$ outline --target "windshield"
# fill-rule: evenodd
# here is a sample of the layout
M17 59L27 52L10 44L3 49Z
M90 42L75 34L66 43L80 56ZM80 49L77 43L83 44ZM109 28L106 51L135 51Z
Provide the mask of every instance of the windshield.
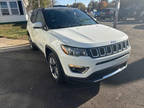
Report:
M96 24L98 23L93 20L93 19L83 12L77 9L71 9L65 8L67 9L46 9L44 12L45 19L47 24L50 30L51 29L55 29L62 28L71 27L80 26L89 25Z

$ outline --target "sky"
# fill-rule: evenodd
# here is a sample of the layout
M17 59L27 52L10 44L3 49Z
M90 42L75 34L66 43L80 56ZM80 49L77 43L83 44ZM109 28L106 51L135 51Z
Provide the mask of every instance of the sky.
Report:
M57 5L61 5L72 4L76 1L74 0L55 0L57 1ZM77 2L81 2L84 3L87 7L88 4L91 0L76 0ZM98 0L97 0L95 1L100 1ZM110 1L112 0L108 0Z
M72 4L76 1L74 0L57 0L57 4L60 5ZM75 0L78 2L82 2L83 3L87 6L90 1L91 0Z

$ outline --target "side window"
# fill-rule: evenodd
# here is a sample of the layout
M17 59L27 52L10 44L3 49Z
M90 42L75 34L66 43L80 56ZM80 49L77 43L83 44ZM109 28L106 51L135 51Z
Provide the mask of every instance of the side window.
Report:
M5 15L9 15L10 14L8 9L8 5L7 2L0 2L0 9L3 16Z
M36 22L41 22L44 27L45 23L43 15L41 11L38 11L37 15Z
M23 4L22 6L22 1L18 1L19 11L20 11L20 15L24 15Z
M37 11L33 11L31 15L31 19L30 17L32 23L35 23L36 21L36 19Z
M12 15L19 15L19 12L18 7L16 2L9 2L11 10Z

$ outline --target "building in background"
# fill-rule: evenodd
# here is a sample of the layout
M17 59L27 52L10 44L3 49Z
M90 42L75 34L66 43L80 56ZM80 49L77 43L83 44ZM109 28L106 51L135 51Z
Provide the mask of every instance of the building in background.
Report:
M28 5L28 1L26 0L22 1L24 0L0 0L0 23L5 23L18 22L22 22L26 21L27 18L26 7Z

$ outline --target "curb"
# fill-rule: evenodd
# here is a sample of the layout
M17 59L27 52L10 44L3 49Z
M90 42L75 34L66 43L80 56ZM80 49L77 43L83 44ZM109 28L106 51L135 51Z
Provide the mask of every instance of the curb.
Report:
M30 49L30 45L29 44L25 44L25 45L14 46L10 47L4 47L0 48L0 53L3 52L8 52L21 50Z

